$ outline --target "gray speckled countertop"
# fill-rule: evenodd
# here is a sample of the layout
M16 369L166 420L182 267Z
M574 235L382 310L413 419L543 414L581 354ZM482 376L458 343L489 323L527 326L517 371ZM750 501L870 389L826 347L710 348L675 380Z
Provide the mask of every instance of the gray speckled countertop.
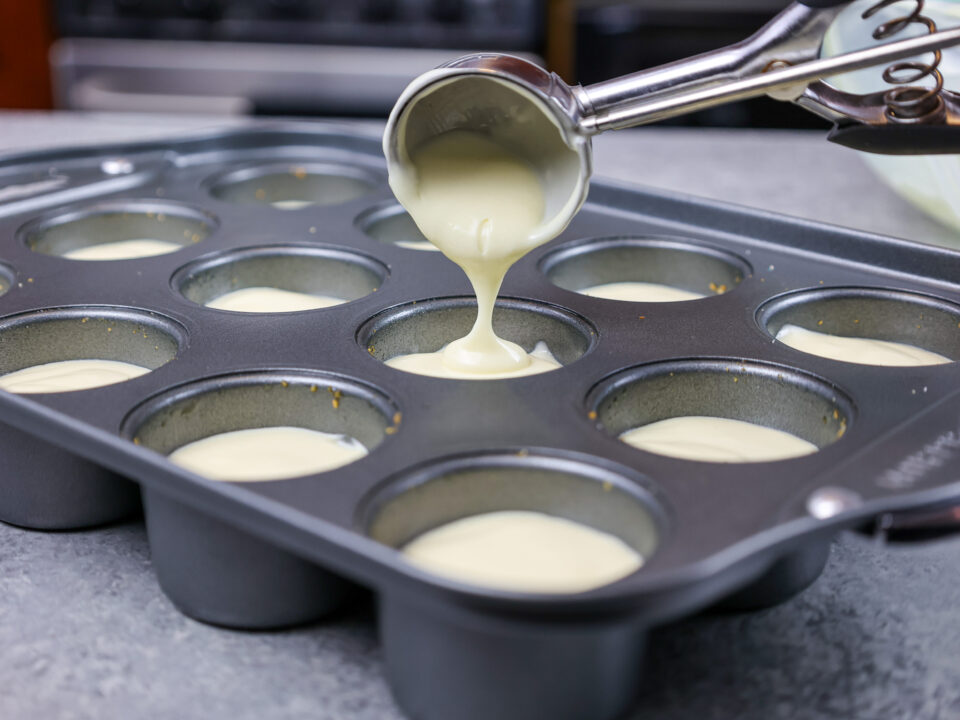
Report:
M77 533L36 533L0 525L0 720L228 719L233 720L401 720L383 680L370 603L309 628L279 633L242 633L211 628L184 618L161 594L153 578L142 524L133 523ZM776 609L752 614L700 617L653 632L642 700L628 720L737 719L949 720L960 716L960 541L889 549L857 536L839 538L825 573L810 589ZM646 129L613 134L596 141L596 174L702 195L912 239L960 245L954 233L925 218L876 180L853 152L827 144L820 133ZM209 118L0 113L0 152L70 144L121 141L187 132L216 123Z

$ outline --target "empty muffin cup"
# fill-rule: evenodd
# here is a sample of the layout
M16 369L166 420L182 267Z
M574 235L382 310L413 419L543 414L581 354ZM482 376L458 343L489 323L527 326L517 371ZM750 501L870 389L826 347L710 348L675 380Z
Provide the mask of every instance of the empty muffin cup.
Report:
M333 248L291 245L250 248L232 251L189 264L174 275L172 284L184 297L195 303L221 309L245 312L285 312L326 307L361 298L377 290L388 276L387 268L380 262L366 255Z
M77 529L118 520L139 511L139 492L134 484L103 468L11 426L4 424L0 437L0 449L6 468L0 487L0 520L23 527L52 530ZM0 376L51 363L63 369L71 361L103 360L149 371L175 358L184 337L183 329L171 320L144 311L96 306L90 307L51 309L13 316L0 320ZM44 381L29 380L31 391L42 390ZM89 368L81 368L80 380L88 380ZM66 375L54 380L56 386L70 377Z
M872 365L910 366L944 364L960 359L960 306L933 297L902 291L873 288L819 288L790 293L769 301L758 312L758 323L771 336L799 351L844 362Z
M206 183L212 196L225 202L268 206L278 210L297 210L313 206L328 206L346 203L370 192L380 180L372 171L359 167L329 163L273 163L229 171L211 179Z
M623 237L610 237L577 241L563 245L552 251L541 260L540 267L550 281L560 288L601 298L641 302L672 302L697 299L733 290L749 272L749 266L744 260L728 252L697 243L669 238Z
M358 342L374 357L384 362L400 356L440 351L451 342L469 334L477 315L476 299L467 297L457 297L413 302L384 311L367 321L358 332ZM596 337L596 330L585 318L571 311L551 305L523 300L499 298L493 311L493 329L500 338L514 343L536 356L550 357L561 366L574 362L591 349Z
M142 258L171 253L202 241L216 228L216 220L210 215L185 205L147 200L110 201L62 213L49 215L22 228L20 233L28 248L36 252L75 260L100 261Z
M628 618L596 622L587 628L543 611L510 615L481 610L466 602L445 604L442 614L431 606L428 599L384 592L379 605L381 635L388 677L399 704L412 716L428 720L501 718L508 720L536 717L603 720L618 717L635 697L646 630ZM566 521L609 534L645 560L655 553L665 528L664 514L649 494L620 474L595 458L563 456L556 452L531 450L525 453L495 452L451 458L432 463L385 483L362 508L360 522L372 539L399 549L439 528L462 520L488 517L493 513L532 513ZM432 574L435 580L486 595L513 592Z
M842 391L811 375L771 364L733 360L704 359L661 362L629 369L604 380L587 397L588 412L595 415L601 427L612 435L654 453L683 459L722 462L756 462L790 458L809 453L786 450L781 457L767 452L768 448L758 447L764 452L754 455L751 451L749 434L744 440L744 448L727 456L723 448L707 445L714 438L703 429L684 436L674 434L671 438L656 436L638 443L628 433L643 428L664 427L663 422L686 419L729 420L786 434L809 446L809 452L814 452L840 439L847 430L852 417L852 403ZM717 428L717 435L725 434L725 428ZM731 427L732 436L740 429Z
M162 490L144 488L144 507L154 566L162 589L181 611L197 620L223 626L254 629L285 627L315 620L339 607L351 588L348 582L297 556L168 497ZM287 428L340 438L361 448L360 456L377 447L392 426L397 410L385 396L365 384L332 375L306 371L268 371L216 377L175 388L149 400L133 411L123 424L123 433L137 443L166 455L199 441L236 432L273 428ZM256 480L238 476L235 480Z
M440 252L438 248L427 240L423 235L411 217L402 206L394 202L366 211L356 218L355 225L368 236L385 244L394 245L408 249L422 251L433 251Z

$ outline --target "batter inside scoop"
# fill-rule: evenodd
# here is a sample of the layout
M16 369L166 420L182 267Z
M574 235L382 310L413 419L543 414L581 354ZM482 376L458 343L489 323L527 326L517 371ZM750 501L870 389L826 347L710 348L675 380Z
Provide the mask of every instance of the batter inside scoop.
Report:
M545 366L514 343L501 339L493 332L492 319L494 304L505 274L513 263L535 247L549 240L562 230L562 225L553 226L544 221L545 200L541 180L535 170L519 156L487 136L474 132L454 130L430 139L411 156L412 173L390 173L391 187L427 239L465 272L477 297L478 315L470 334L445 346L439 359L426 361L442 369L444 377L468 377L474 379L489 379L542 372L557 366ZM390 363L402 368L408 361L401 356Z
M889 366L924 366L951 363L951 359L925 349L902 343L869 338L840 336L813 331L798 326L786 324L777 332L776 340L802 352L845 362L870 365Z
M530 593L579 593L614 582L639 569L643 563L643 557L624 542L613 535L567 519L529 511L499 511L463 518L426 532L407 544L402 551L410 562L435 574L480 586Z
M818 447L805 440L784 431L748 422L726 418L702 416L681 416L658 421L629 430L620 435L621 440L637 448L661 455L692 460L728 463L761 462L793 458L817 452Z

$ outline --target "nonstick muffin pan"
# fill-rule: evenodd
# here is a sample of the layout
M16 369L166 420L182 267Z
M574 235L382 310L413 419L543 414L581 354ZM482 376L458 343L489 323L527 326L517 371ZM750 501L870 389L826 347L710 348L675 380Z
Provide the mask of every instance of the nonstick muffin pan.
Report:
M595 182L588 203L560 238L523 258L507 276L494 318L500 334L528 349L545 340L563 367L541 375L498 381L454 381L402 373L383 363L398 353L435 350L468 331L476 308L466 278L444 256L395 245L420 239L387 188L379 141L328 126L283 124L174 141L9 156L0 162L0 186L21 188L0 197L0 372L70 358L97 357L135 362L152 371L127 382L83 391L19 396L0 391L0 440L6 471L0 479L0 519L35 529L66 529L102 524L135 511L140 486L157 577L174 604L196 619L237 628L272 628L312 621L350 601L356 583L377 591L387 675L399 702L412 718L606 720L626 710L638 688L647 629L708 607L761 608L798 592L818 576L835 533L960 502L960 370L956 363L910 369L853 365L801 353L772 340L781 325L912 343L960 360L960 253L685 197ZM642 569L616 583L576 595L534 595L479 588L428 574L404 561L397 549L424 531L465 516L502 509L543 511L615 534L646 558ZM287 424L353 436L369 450L367 457L334 471L286 480L234 483L208 481L170 463L164 455L184 444L222 431ZM719 464L656 456L621 443L619 432L684 413L757 421L796 434L820 448L815 454L778 462ZM291 313L247 314L203 307L223 292L258 285L333 295L348 301L335 307ZM587 297L575 291L592 285L629 280L666 283L705 294L704 299L670 303L630 303ZM166 254L131 260L74 261L62 255L82 245L145 237L167 239L182 247Z

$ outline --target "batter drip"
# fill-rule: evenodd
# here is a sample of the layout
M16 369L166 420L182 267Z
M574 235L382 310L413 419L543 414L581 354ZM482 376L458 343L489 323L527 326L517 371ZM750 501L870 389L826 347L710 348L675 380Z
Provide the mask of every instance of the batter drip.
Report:
M535 361L519 346L496 336L492 326L493 307L504 276L513 263L533 248L552 238L562 227L551 234L543 229L545 203L540 179L534 169L514 153L493 140L478 133L454 130L426 142L411 158L413 173L390 173L391 187L427 239L464 270L476 293L478 310L476 322L468 335L451 343L444 349L441 361L444 370L473 378L491 378L521 373Z

